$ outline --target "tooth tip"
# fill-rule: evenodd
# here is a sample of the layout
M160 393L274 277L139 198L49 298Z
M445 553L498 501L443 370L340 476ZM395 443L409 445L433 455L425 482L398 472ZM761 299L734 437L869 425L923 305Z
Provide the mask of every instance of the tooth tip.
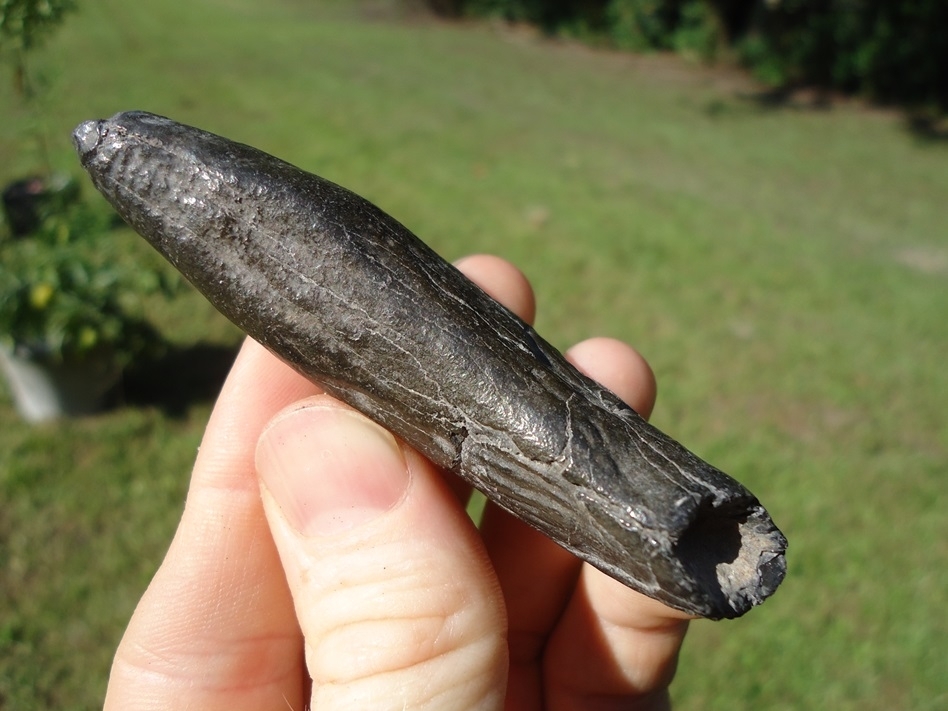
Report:
M85 156L97 147L100 139L100 130L101 121L94 120L90 120L82 123L73 131L73 141L77 151L80 156Z

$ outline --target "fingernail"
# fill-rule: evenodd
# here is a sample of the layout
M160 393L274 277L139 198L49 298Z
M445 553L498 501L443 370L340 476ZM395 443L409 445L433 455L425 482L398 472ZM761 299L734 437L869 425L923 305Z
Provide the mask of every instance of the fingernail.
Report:
M304 535L329 535L343 532L373 519L394 507L404 496L410 477L406 460L395 438L388 432L358 413L338 406L310 405L281 415L262 434L257 446L257 469L262 482L292 527Z

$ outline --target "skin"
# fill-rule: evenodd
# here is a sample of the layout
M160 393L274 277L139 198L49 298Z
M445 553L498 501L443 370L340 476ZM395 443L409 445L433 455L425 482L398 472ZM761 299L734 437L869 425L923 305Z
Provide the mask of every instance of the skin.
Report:
M687 616L640 594L599 572L501 510L488 504L481 529L474 528L463 508L470 490L355 411L327 395L248 338L226 382L210 420L195 466L185 509L170 550L136 610L115 657L105 707L109 709L520 709L668 709L668 690L687 625ZM657 394L653 374L638 352L612 339L591 339L566 352L575 366L613 391L646 417ZM513 265L484 255L463 259L458 266L477 284L529 322L535 310L530 284Z

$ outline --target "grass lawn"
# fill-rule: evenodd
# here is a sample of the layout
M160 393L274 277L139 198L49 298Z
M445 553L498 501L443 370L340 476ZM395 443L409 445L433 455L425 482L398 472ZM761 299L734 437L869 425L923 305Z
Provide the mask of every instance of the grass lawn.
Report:
M948 515L948 368L948 144L914 138L896 114L843 105L829 110L763 106L740 77L661 57L628 57L539 40L528 33L484 26L380 21L343 3L234 0L122 2L85 2L42 56L41 68L54 86L47 112L56 166L80 173L67 136L79 121L134 108L161 113L261 147L360 192L398 217L448 258L493 250L519 264L537 285L540 331L559 347L596 333L617 336L637 345L655 367L661 392L654 422L758 493L790 540L788 579L774 598L739 621L693 624L672 691L681 709L942 709L948 707ZM0 391L0 707L92 709L100 706L112 652L175 527L194 454L219 381L199 383L192 370L211 371L240 335L198 297L190 293L171 305L155 305L154 318L182 351L209 356L161 374L175 402L129 396L129 406L95 417L31 428L18 420L4 385ZM7 82L0 84L0 179L13 179L33 164L17 143L18 114ZM146 250L132 232L116 232L116 250Z

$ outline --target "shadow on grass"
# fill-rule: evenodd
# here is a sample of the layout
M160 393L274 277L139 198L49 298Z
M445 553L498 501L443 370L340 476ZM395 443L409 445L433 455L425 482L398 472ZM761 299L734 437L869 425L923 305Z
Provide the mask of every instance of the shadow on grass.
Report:
M734 94L738 102L763 110L820 111L830 111L842 104L852 105L860 99L817 87L786 86L748 92L740 90ZM869 110L878 109L895 111L902 115L905 130L914 137L922 141L943 143L948 141L948 112L934 109L922 109L881 104L873 104L867 100L857 104ZM724 113L721 102L716 102L706 107L706 113L713 115Z
M183 348L169 347L160 357L138 363L125 372L119 397L122 404L141 407L158 407L169 416L178 417L183 416L191 405L216 399L239 349L239 345L225 346L215 344L200 343Z
M779 109L787 109L805 111L824 111L831 110L841 97L829 91L819 88L792 86L783 86L755 91L740 91L735 94L737 99L762 109L774 110Z
M921 113L909 113L906 117L906 128L913 136L924 141L939 142L943 143L948 142L948 117Z

